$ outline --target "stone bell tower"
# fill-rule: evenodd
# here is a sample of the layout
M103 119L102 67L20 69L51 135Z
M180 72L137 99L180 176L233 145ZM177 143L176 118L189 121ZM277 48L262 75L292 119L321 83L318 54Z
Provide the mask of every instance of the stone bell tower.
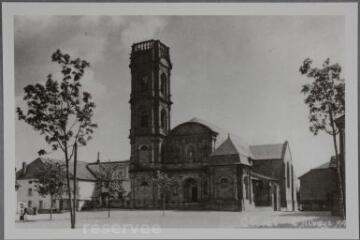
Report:
M170 74L172 67L169 52L169 48L158 40L149 40L142 42L136 43L132 45L130 61L131 77L131 93L130 97L131 117L130 141L131 147L130 168L133 203L134 207L143 207L153 205L156 201L153 187L150 182L156 170L161 167L161 145L165 136L169 133L170 127L171 94L170 93Z

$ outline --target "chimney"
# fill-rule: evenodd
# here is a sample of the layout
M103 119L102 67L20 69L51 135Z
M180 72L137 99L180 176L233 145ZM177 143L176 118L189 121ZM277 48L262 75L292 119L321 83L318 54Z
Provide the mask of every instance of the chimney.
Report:
M22 172L25 176L26 172L26 162L22 162Z
M98 151L97 159L97 163L100 164L100 153Z

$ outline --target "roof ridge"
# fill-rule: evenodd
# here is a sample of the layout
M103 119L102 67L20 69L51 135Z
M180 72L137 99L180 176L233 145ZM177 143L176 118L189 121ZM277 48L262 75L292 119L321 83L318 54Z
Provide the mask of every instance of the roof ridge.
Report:
M92 164L90 165L100 164L98 163L103 164L118 163L123 163L131 161L129 159L127 160L122 160L108 161L104 161L96 162L98 161L94 162L88 162L88 166L89 165Z
M316 167L310 169L310 170L314 170L319 169L329 168L329 166L331 162L332 161L328 161L326 162L321 164Z
M250 147L265 146L280 145L284 145L287 141L286 139L284 142L280 143L274 143L260 144L254 144L250 145Z

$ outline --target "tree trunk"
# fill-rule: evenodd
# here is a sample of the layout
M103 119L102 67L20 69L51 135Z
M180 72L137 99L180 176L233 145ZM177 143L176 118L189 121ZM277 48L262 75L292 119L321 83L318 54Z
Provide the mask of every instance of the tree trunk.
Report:
M51 200L50 207L50 220L52 220L52 216L53 206L53 195L50 195L50 202Z
M107 201L108 209L108 218L110 218L110 198L108 195L107 199L108 197Z
M70 184L69 167L69 162L70 160L68 155L67 142L65 141L65 152L66 170L66 176L67 186L68 198L68 202L70 210L70 216L71 228L74 228L73 222L73 218L72 201L72 197Z
M334 147L335 151L336 169L338 178L339 192L339 201L340 213L342 217L345 217L345 212L344 202L345 204L344 197L343 186L342 184L343 182L341 174L341 169L340 167L341 163L338 152L337 143L336 138L334 121L333 117L333 113L331 109L329 111L331 126L333 133L332 135L333 139Z
M162 211L163 209L162 214L164 217L165 213L165 197L163 193L162 200Z
M76 222L76 218L77 200L77 144L75 141L74 150L74 162L73 183L74 192L73 203L73 221L72 228L75 228Z

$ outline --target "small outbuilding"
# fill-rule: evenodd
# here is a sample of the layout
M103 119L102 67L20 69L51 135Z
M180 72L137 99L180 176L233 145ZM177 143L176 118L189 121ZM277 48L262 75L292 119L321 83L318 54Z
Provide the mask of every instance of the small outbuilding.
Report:
M301 210L314 211L326 211L331 210L334 203L334 195L338 192L337 177L336 169L331 167L332 160L317 167L312 169L306 173L299 177L300 183L300 206Z

